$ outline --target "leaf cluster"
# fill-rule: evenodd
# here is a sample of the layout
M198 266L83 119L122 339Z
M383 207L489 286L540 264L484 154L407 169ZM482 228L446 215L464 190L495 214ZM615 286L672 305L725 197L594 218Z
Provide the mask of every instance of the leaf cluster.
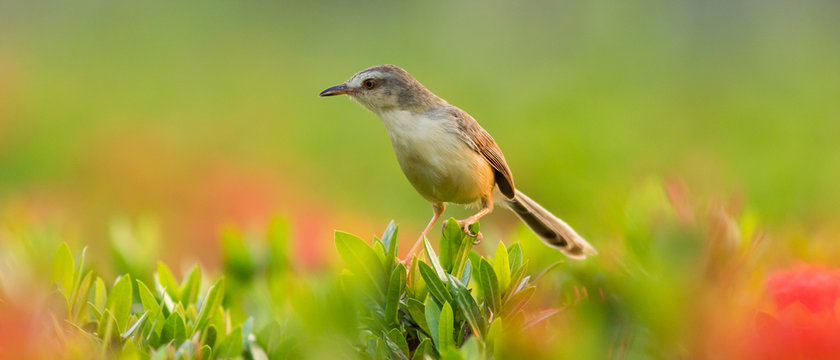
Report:
M178 282L165 264L159 262L151 285L134 279L128 274L120 275L109 289L104 280L85 266L85 252L83 249L77 263L66 243L61 243L53 261L50 275L65 310L62 314L52 314L57 334L61 340L75 335L89 341L99 352L101 357L125 357L145 359L201 359L236 358L245 355L255 359L266 358L266 350L253 333L253 318L232 326L229 311L223 305L225 294L225 278L220 278L211 284L202 292L202 273L198 266L194 267L182 281ZM263 344L267 343L273 329L270 325L260 337L266 339Z
M437 253L424 237L425 260L414 256L407 267L397 258L397 227L391 222L380 239L376 237L370 245L354 235L337 231L335 237L336 247L346 266L341 280L345 291L357 295L365 305L362 309L362 332L357 345L361 357L372 359L479 359L492 357L505 329L521 329L525 324L524 308L535 292L534 279L527 275L528 265L517 242L508 248L500 241L493 259L472 252L472 238L468 237L453 218L445 224Z

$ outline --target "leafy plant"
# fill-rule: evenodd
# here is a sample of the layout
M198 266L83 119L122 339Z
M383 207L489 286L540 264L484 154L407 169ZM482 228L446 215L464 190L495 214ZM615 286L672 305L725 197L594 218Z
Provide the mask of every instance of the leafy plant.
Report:
M225 292L225 281L222 277L209 286L203 296L199 296L202 283L202 273L196 265L179 284L165 264L159 263L151 287L139 280L133 281L129 273L119 277L108 291L104 280L85 267L85 251L83 250L77 263L67 245L62 243L55 256L51 271L52 278L67 310L59 319L54 317L60 335L76 332L99 348L102 356L134 354L151 359L180 358L191 359L232 358L247 354L265 353L257 344L251 332L253 319L231 328L229 312L221 305Z
M360 358L383 359L470 359L491 357L503 337L502 333L524 328L526 323L525 306L534 293L534 279L527 275L528 265L517 242L508 248L500 242L492 259L472 251L473 244L453 218L445 224L438 255L425 238L424 255L416 256L405 263L397 257L397 227L391 222L380 239L376 237L370 245L352 234L335 232L335 245L346 266L338 277L340 285L337 292L327 291L323 303L310 304L318 297L310 286L319 282L299 283L302 288L274 298L269 307L278 308L277 302L292 300L299 311L325 311L340 315L343 306L359 314L352 316L319 316L335 322L321 324L321 329L345 338ZM301 334L293 331L307 325L293 312L267 312L244 300L263 292L274 293L290 284L282 277L288 267L281 227L276 224L270 230L273 260L261 259L237 233L229 231L223 239L226 248L236 248L236 259L226 252L226 272L231 280L222 277L212 282L196 265L179 282L165 263L159 262L149 284L127 273L117 277L112 286L85 266L85 249L76 260L67 244L61 244L52 263L51 278L65 311L54 315L56 329L63 339L75 335L88 343L103 357L136 357L142 359L286 358L293 355ZM275 260L284 262L281 267L269 266ZM263 330L255 331L255 323L261 324ZM349 319L349 331L341 330ZM234 267L233 262L252 265ZM313 347L311 337L305 346Z
M490 357L505 328L504 324L520 324L509 328L516 329L525 323L524 307L535 292L534 279L527 275L528 262L523 257L521 247L515 243L508 249L501 241L492 260L473 252L472 243L453 218L445 224L438 256L428 241L424 239L425 261L418 257L411 258L408 269L397 257L397 228L392 222L385 231L381 239L375 238L370 245L353 235L337 231L335 237L336 247L347 267L343 274L344 291L360 296L364 304L362 332L358 345L360 356L373 359L422 359L428 357L436 359L475 359Z

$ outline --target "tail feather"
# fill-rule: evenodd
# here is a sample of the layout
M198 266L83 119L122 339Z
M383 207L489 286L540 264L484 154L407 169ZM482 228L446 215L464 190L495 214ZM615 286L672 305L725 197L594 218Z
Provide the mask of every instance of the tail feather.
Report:
M552 214L521 192L517 190L513 199L505 199L504 205L510 209L546 244L559 250L567 256L571 258L582 259L589 255L596 255L597 251L568 225L563 221Z

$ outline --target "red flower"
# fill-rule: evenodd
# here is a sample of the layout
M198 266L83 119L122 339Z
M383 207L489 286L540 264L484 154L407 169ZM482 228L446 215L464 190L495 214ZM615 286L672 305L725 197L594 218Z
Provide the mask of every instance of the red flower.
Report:
M751 346L751 357L758 359L840 359L840 304L837 299L840 294L840 270L814 265L802 265L791 270L774 273L766 279L766 287L775 304L775 316L760 312L756 318L756 331Z

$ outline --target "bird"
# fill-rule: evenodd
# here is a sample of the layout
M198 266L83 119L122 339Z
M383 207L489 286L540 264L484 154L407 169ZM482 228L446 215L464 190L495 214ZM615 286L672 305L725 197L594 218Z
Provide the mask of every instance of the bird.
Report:
M500 148L488 132L469 114L434 94L405 70L395 65L385 64L370 67L354 74L344 83L327 88L319 93L321 97L346 95L378 116L384 124L400 167L406 177L419 194L432 204L434 214L420 237L408 253L407 261L413 256L428 233L444 212L447 203L479 206L477 213L457 222L476 245L483 238L480 232L473 232L469 227L494 209L494 202L510 210L545 243L573 259L582 259L589 255L594 255L598 252L570 226L517 189L510 169Z

